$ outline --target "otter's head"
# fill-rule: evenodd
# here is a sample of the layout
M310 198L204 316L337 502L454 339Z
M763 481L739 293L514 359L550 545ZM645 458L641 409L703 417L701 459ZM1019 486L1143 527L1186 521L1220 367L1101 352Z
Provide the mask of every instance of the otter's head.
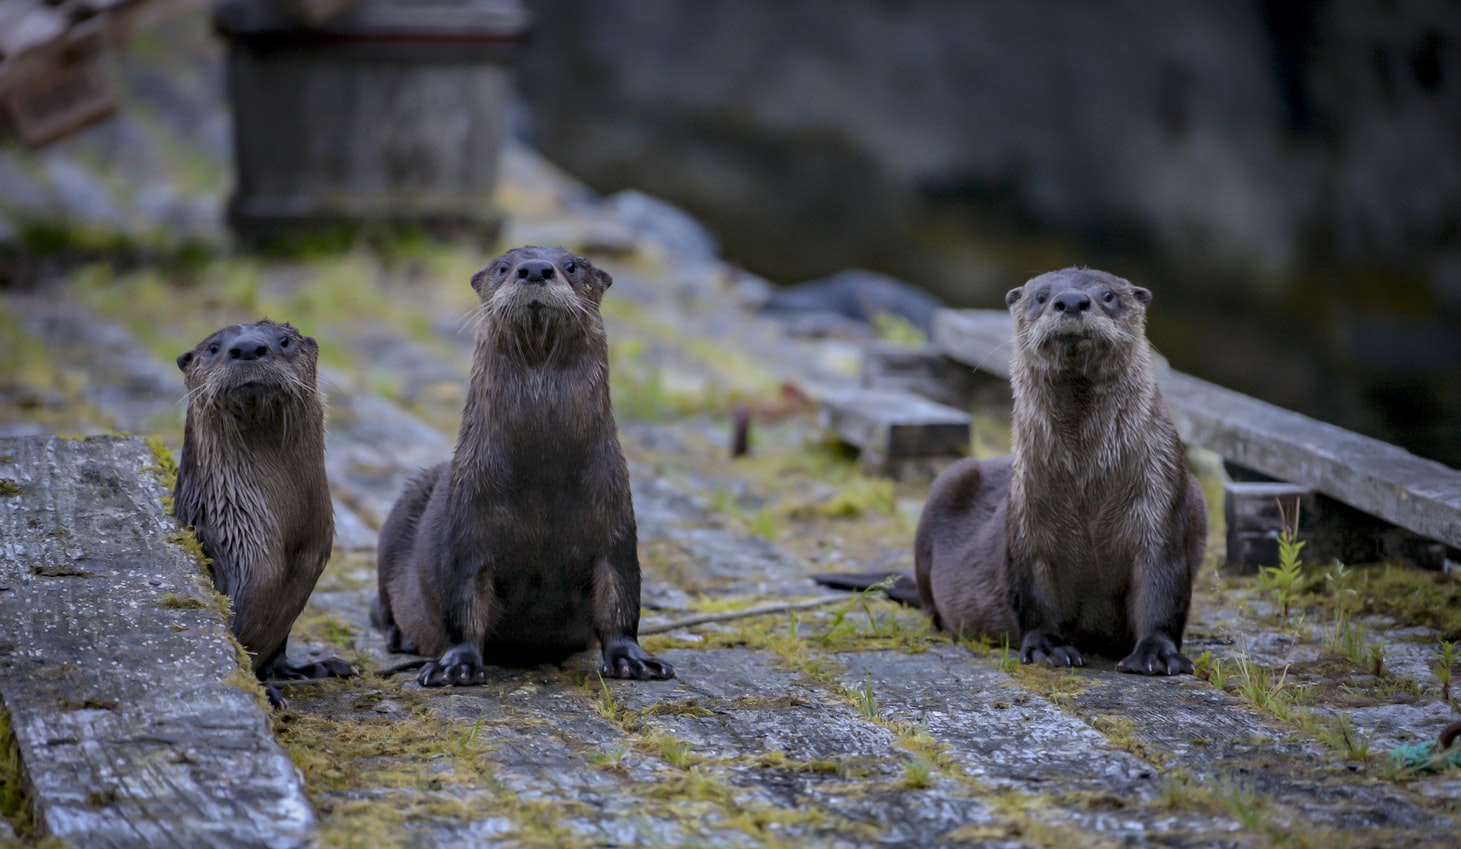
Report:
M301 403L318 403L316 385L317 343L287 323L281 324L265 319L255 323L234 325L218 330L200 342L194 349L179 356L176 362L184 374L190 413L220 412L247 419L256 419Z
M611 275L596 268L586 260L561 248L526 246L508 251L472 277L472 285L483 303L479 314L487 325L524 343L535 342L550 346L560 340L579 335L603 333L599 308L604 292L612 283Z
M1129 358L1128 351L1134 346L1145 346L1145 314L1152 292L1114 275L1094 269L1068 268L1035 277L1022 286L1007 292L1006 301L1014 320L1017 354L1029 367L1059 371L1096 372L1106 364L1119 365Z

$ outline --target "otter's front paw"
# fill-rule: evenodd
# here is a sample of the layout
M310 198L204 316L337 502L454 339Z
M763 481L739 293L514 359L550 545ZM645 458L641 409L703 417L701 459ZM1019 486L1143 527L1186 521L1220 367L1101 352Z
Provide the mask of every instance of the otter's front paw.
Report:
M485 681L485 672L482 666L482 657L479 649L473 645L458 645L450 648L439 660L427 663L418 674L418 682L422 687L465 686L480 684Z
M1193 673L1194 667L1190 659L1179 652L1175 643L1163 634L1152 634L1140 640L1132 653L1118 663L1117 669L1121 672L1149 675L1172 675Z
M620 637L612 640L604 646L601 673L603 677L640 680L667 680L675 677L675 670L671 663L649 656L631 637Z
M1062 666L1073 667L1086 665L1084 659L1075 647L1067 643L1057 634L1044 630L1035 630L1026 634L1021 642L1020 655L1021 662L1026 664L1042 662L1052 666Z

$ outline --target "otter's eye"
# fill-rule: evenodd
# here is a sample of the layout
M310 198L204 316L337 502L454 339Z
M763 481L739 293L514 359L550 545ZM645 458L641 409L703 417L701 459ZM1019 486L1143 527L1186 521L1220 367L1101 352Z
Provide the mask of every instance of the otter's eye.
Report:
M508 267L505 263L499 265L497 269L497 274L504 274L508 271Z
M210 354L217 354L221 347L216 343L214 343L209 346L208 350Z
M576 270L576 264L570 260L565 267L565 271L570 274L574 273Z
M1111 303L1115 300L1115 296L1114 292L1110 290L1106 290L1102 296L1102 300L1106 303Z
M290 344L290 339L287 337L282 337L279 344L281 348L288 348Z
M1039 304L1043 304L1047 301L1048 297L1048 293L1044 291L1040 291L1036 296L1036 302Z

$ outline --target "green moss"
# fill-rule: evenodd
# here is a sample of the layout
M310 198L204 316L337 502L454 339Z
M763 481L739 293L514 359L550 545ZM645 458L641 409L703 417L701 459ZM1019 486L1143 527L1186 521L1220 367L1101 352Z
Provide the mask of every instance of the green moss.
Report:
M164 596L160 606L169 609L205 609L213 606L216 602L195 596L180 596L169 591Z
M12 480L0 478L0 497L4 497L9 498L14 497L18 497L25 491L19 484Z
M925 334L904 317L891 313L879 311L872 316L873 331L880 340L916 347L927 345L928 340Z
M1387 565L1378 568L1357 570L1358 612L1363 614L1387 616L1409 624L1426 626L1437 630L1441 640L1461 641L1461 583L1446 575L1398 565Z
M0 814L22 838L34 836L34 825L30 794L31 789L26 778L18 744L15 737L9 711L0 704Z
M893 517L897 511L897 504L894 481L887 479L855 475L839 485L830 498L794 504L786 512L791 519L803 519L815 517L837 519L859 518L872 511Z
M404 692L392 694L396 700L410 699L403 714L391 717L373 713L340 717L311 713L290 713L277 724L277 735L305 777L307 787L312 794L362 791L386 788L461 787L482 786L490 775L490 764L480 755L489 748L490 733L459 734L424 697L412 697Z
M172 506L172 494L176 487L178 472L178 465L171 451L159 436L150 436L146 441L153 454L156 464L152 469L164 491L163 502L165 508L171 514Z
M296 639L325 644L344 649L354 649L357 629L334 612L321 612L311 605L295 622L291 633Z
M1012 675L1024 688L1039 694L1058 707L1069 707L1091 687L1091 681L1074 668L1055 668L1042 664L1021 664Z

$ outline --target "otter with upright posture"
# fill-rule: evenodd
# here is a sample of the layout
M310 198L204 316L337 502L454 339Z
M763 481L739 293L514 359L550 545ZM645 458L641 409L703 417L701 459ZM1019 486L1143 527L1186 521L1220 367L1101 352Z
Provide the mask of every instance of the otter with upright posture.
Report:
M1015 323L1010 377L1014 396L1012 457L989 460L965 459L946 471L933 485L915 536L917 593L939 626L961 635L1018 641L1021 661L1083 666L1082 649L1120 658L1118 670L1143 674L1191 673L1192 662L1180 652L1195 577L1205 552L1206 510L1199 484L1185 465L1183 446L1156 383L1145 332L1145 313L1152 293L1110 273L1074 267L1038 276L1005 296Z
M333 510L324 463L324 406L316 387L317 343L288 324L265 321L222 328L176 359L188 392L184 441L174 495L174 514L181 523L191 526L205 554L210 558L214 586L231 600L233 632L252 657L258 678L311 678L355 675L353 667L335 657L301 666L289 663L286 653L288 634L324 569L333 545ZM270 701L282 705L278 692L269 687Z
M484 681L483 663L520 666L556 662L599 642L603 676L640 679L672 679L674 667L647 654L637 643L641 576L637 553L637 533L627 470L610 404L607 342L599 305L613 279L584 259L559 248L522 247L507 252L471 278L481 303L470 384L457 442L450 461L422 471L410 481L382 527L378 556L379 592L371 619L386 632L389 649L437 657L417 677L422 686L469 685Z

